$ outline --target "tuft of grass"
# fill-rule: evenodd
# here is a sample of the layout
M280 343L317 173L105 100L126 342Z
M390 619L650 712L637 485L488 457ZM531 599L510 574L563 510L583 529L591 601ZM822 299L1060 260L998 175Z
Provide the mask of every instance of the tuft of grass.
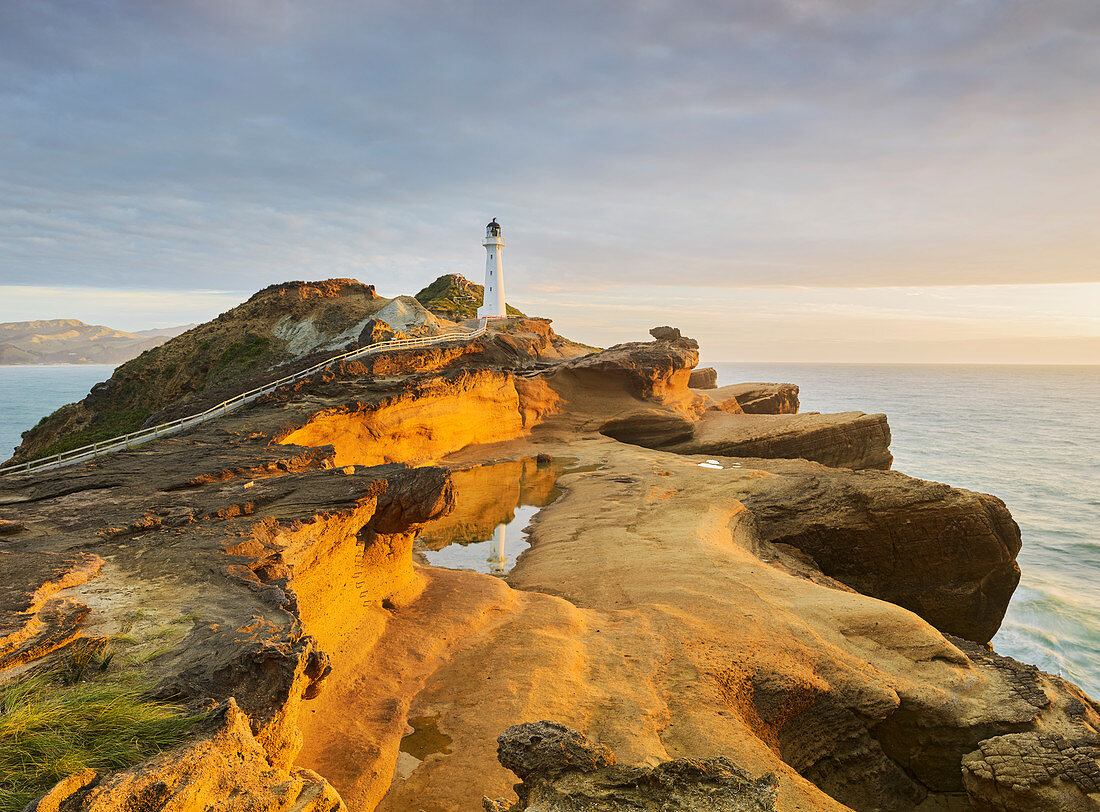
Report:
M179 742L201 717L185 716L173 705L148 699L143 693L149 686L132 673L105 674L98 668L85 670L75 683L70 669L64 665L53 670L36 673L0 685L0 807L0 812L17 812L71 774L89 768L98 772L126 768ZM84 676L94 671L92 680Z

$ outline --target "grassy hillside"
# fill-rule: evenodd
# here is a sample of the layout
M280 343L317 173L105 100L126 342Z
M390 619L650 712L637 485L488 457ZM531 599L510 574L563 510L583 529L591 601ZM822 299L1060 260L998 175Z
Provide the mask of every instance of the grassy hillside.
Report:
M354 280L333 279L320 282L290 282L265 288L237 307L119 366L109 380L96 386L83 401L61 407L23 435L23 441L14 458L22 461L61 452L139 429L148 418L168 406L215 390L240 390L245 380L271 369L274 365L295 359L302 351L290 352L289 345L313 347L350 331L343 343L357 339L356 327L391 300L378 297L373 287Z
M414 296L423 306L436 315L454 321L460 321L470 318L475 318L483 299L484 287L472 282L457 274L448 274L440 277ZM525 316L520 310L509 304L506 307L508 316Z

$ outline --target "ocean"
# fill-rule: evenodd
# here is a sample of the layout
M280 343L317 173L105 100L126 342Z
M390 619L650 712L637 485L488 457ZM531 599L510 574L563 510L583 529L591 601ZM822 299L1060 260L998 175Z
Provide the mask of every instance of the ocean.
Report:
M0 462L9 458L21 441L21 433L31 428L43 417L65 404L82 399L94 384L109 379L115 367L111 365L41 365L11 366L0 366Z
M743 381L791 382L799 385L802 410L828 412L856 410L887 413L892 431L896 471L996 495L1005 501L1022 530L1023 548L1018 559L1024 575L993 645L1000 652L1066 677L1100 699L1100 421L1095 410L1100 400L1100 367L877 365L819 365L715 363L721 385ZM59 405L82 398L93 384L110 376L110 366L0 366L0 450L16 446L21 433Z

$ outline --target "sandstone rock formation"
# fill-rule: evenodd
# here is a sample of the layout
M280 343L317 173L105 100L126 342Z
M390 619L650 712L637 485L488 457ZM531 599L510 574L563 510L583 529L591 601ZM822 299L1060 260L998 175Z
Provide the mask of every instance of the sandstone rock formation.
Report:
M799 407L798 393L799 389L796 385L783 383L740 383L719 388L707 393L718 405L733 399L744 413L753 414L797 414Z
M360 346L364 346L394 339L396 336L396 331L387 323L373 318L368 320L361 331L357 340Z
M144 353L119 367L109 380L98 385L84 401L62 407L25 434L13 460L22 461L123 434L162 421L167 408L177 417L192 414L224 399L323 360L367 338L370 343L399 332L409 335L433 334L455 325L432 314L416 298L405 296L388 299L378 296L374 287L351 279L331 279L317 282L288 282L266 288L226 313ZM548 357L556 359L589 352L553 334L548 320L530 320L519 325L496 325L519 333L514 341L520 344L530 341L525 334L533 329L534 341L545 345Z
M976 809L1000 812L1022 812L1026 810L1057 809L1067 812L1085 812L1100 808L1100 738L1086 734L1072 741L1061 736L1030 733L1019 733L995 737L982 742L978 749L963 758L964 783Z
M522 812L527 809L548 812L614 812L618 810L651 810L655 812L774 812L777 778L770 773L756 780L724 758L700 760L678 759L652 767L616 766L613 753L564 726L544 721L509 727L498 739L498 761L521 778L523 783L517 786L518 801L514 804L484 798L485 812Z
M742 501L754 514L762 537L772 543L792 546L811 556L818 568L860 592L907 607L943 631L983 643L995 634L1021 575L1015 558L1021 546L1020 531L1004 504L995 497L914 479L895 472L864 472L841 476L821 467L807 466L787 472L784 483L775 483L762 502L751 494Z
M659 446L678 453L744 457L783 458L802 458L838 468L865 469L889 469L894 461L889 449L891 432L884 414L869 415L859 412L823 415L815 413L797 415L731 414L721 410L711 410L695 424L693 438L679 442L662 442Z
M696 389L703 389L712 390L717 388L717 372L714 368L706 367L693 370L689 379L689 387Z
M773 791L778 810L994 809L1010 801L1047 811L1088 796L1087 749L1100 729L1099 708L1074 686L980 646L996 629L1015 583L1019 532L998 499L885 471L848 469L888 456L885 421L863 415L737 414L688 386L698 346L671 329L660 338L570 359L544 321L511 318L479 340L343 363L182 435L72 468L2 479L0 519L18 526L0 542L4 570L24 574L0 596L0 631L22 664L50 656L51 640L128 634L135 655L147 655L159 697L218 703L223 720L156 759L109 776L77 777L55 796L88 812L121 808L166 810L198 803L188 781L229 798L225 809L275 810L341 808L369 810L464 809L484 794L503 798L514 780L496 758L494 738L508 726L545 718L584 731L636 769L606 765L586 774L565 771L539 785L561 799L583 780L609 797L656 804L659 784L688 809L701 791ZM532 520L529 547L505 578L415 565L410 552L419 529L454 510L460 470L497 462L518 478L544 455L577 463L553 485L561 494ZM731 443L739 430L759 453L827 456L835 468L813 461L707 452L713 465L691 443ZM765 786L747 776L777 775Z

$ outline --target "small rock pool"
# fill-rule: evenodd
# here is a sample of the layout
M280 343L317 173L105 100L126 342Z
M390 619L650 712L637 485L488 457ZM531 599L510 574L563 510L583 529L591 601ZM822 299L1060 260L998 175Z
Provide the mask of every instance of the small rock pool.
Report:
M556 500L561 493L553 484L562 474L594 470L599 466L578 464L575 458L564 457L542 458L529 457L523 459L479 466L452 472L456 499L456 509L447 516L425 525L413 549L432 566L471 570L501 576L514 566L517 557L530 546L525 529L533 517L544 507Z

